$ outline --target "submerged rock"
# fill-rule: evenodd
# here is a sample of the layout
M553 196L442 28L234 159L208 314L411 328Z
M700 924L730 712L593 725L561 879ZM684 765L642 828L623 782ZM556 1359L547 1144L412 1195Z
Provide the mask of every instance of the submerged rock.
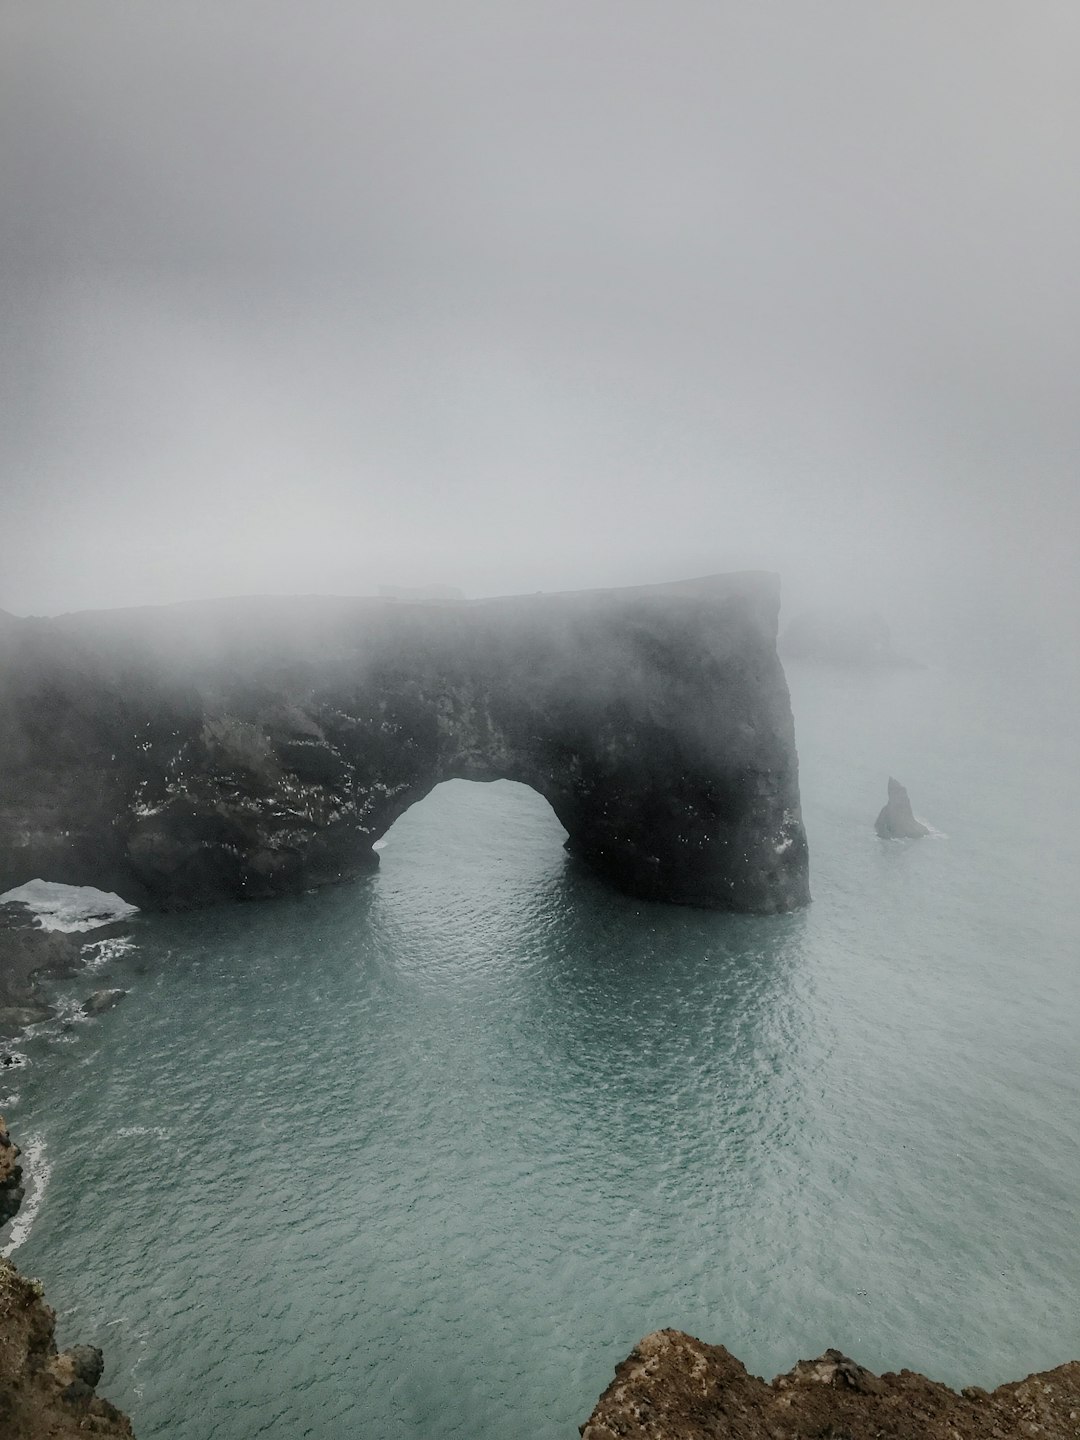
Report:
M644 1338L617 1368L615 1378L580 1431L584 1440L790 1440L818 1437L842 1440L1018 1440L1035 1435L1041 1440L1076 1440L1080 1418L1080 1363L1073 1362L989 1392L974 1387L959 1392L908 1370L878 1376L834 1349L814 1361L799 1361L792 1370L768 1383L752 1374L722 1346L711 1346L677 1330L662 1330Z
M104 989L93 992L83 1003L82 1009L85 1014L93 1016L103 1013L113 1008L125 997L128 992L122 989Z
M879 814L875 823L875 828L879 836L886 838L917 838L929 834L931 830L914 816L907 789L891 776L888 781L888 801Z

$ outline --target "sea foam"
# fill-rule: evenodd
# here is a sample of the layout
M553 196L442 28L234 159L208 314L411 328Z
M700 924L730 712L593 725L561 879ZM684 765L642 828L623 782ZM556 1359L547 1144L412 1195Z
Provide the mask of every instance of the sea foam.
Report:
M68 932L84 931L128 918L139 910L114 892L105 892L90 886L75 886L35 879L0 895L0 903L21 903L36 915L44 929Z
M21 1156L24 1179L26 1183L26 1195L18 1212L12 1221L7 1242L0 1251L0 1256L7 1258L26 1241L43 1202L46 1188L51 1172L51 1163L46 1157L46 1147L44 1139L39 1136L33 1136L22 1145Z

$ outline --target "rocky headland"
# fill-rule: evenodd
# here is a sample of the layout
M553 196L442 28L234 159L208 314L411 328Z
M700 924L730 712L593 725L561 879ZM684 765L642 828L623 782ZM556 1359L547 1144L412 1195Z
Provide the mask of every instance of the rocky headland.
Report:
M103 1371L103 1353L95 1347L80 1345L59 1353L55 1343L55 1313L45 1302L40 1282L26 1278L6 1259L0 1257L0 1434L7 1440L67 1440L82 1436L131 1437L131 1422L109 1402L95 1393ZM22 1198L19 1154L0 1116L0 1226L11 1218Z
M793 909L809 899L807 845L801 817L791 703L776 650L779 586L775 576L753 573L636 589L432 603L336 598L252 599L22 620L8 616L0 631L0 892L33 878L103 887L143 906L170 908L295 892L369 871L379 863L372 846L407 808L444 779L515 779L544 794L568 833L568 847L599 875L636 896L761 914Z
M616 1376L581 1429L583 1440L783 1440L1029 1440L1075 1440L1080 1433L1080 1362L1072 1362L988 1392L975 1386L959 1392L908 1370L878 1376L833 1349L813 1361L802 1361L770 1383L752 1375L722 1346L709 1345L677 1330L663 1330L645 1337L616 1369Z

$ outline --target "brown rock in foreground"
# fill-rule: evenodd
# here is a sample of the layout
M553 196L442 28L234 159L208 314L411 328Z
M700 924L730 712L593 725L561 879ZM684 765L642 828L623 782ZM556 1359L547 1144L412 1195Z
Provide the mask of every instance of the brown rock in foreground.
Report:
M21 1152L11 1139L5 1124L4 1117L0 1115L0 1227L17 1213L24 1195L22 1183L22 1169L18 1162Z
M958 1393L913 1371L877 1376L833 1349L814 1361L799 1361L792 1370L769 1383L751 1375L724 1347L708 1345L682 1332L666 1329L646 1336L617 1368L616 1375L580 1432L584 1440L813 1440L957 1440L1019 1440L1036 1435L1041 1440L1075 1440L1080 1434L1080 1363L1072 1362L989 1392L973 1387Z
M40 1282L24 1278L8 1260L0 1258L0 1436L7 1440L68 1440L83 1436L132 1437L131 1422L108 1401L96 1395L95 1388L103 1369L102 1351L82 1344L58 1353L54 1340L55 1314L43 1299ZM16 1203L0 1215L0 1222L15 1211L22 1192L19 1186L18 1149L13 1145L0 1116L0 1193L10 1180L9 1197L16 1197Z

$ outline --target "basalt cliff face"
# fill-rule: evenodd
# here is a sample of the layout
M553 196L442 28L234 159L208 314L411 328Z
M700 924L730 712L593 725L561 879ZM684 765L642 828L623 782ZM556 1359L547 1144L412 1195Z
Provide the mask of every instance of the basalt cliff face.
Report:
M54 1341L55 1314L44 1301L40 1283L24 1278L9 1261L0 1257L0 1434L7 1440L72 1440L78 1436L131 1437L130 1421L109 1402L94 1393L103 1372L103 1353L94 1347L80 1345L59 1353ZM17 1150L0 1116L0 1225L16 1211L22 1195Z
M410 805L446 778L522 781L546 797L569 834L568 846L600 875L633 894L659 900L762 913L790 910L808 901L808 864L789 696L775 647L779 594L776 577L756 573L638 589L437 604L352 599L255 599L22 620L4 617L0 642L0 891L38 876L115 890L137 903L167 908L293 892L361 873L379 863L371 846Z
M768 1383L751 1375L724 1347L708 1345L680 1331L664 1330L645 1337L616 1371L616 1376L581 1429L583 1440L784 1440L990 1440L1074 1440L1080 1432L1080 1363L1073 1362L989 1392L972 1386L958 1393L911 1370L877 1376L833 1349L815 1361L800 1361L792 1370Z

